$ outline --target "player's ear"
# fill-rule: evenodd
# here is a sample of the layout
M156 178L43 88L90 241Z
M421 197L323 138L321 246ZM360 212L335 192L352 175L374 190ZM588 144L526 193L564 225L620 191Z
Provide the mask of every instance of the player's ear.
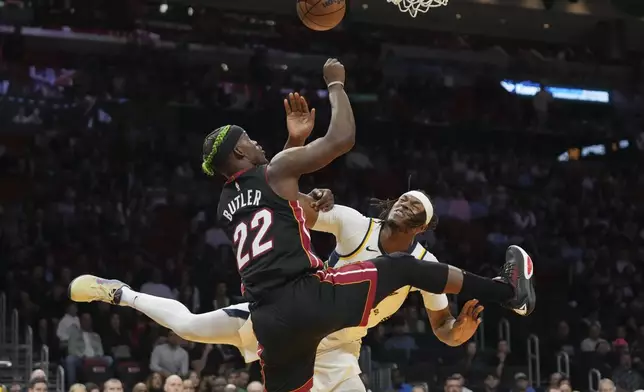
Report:
M240 159L247 156L247 155L244 151L244 149L240 144L236 144L238 145L233 149L233 153L236 159Z

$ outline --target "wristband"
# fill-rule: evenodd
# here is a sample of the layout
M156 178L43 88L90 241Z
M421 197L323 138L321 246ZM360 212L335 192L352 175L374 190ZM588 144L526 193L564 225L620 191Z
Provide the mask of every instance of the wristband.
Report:
M334 85L337 85L338 84L342 86L343 89L344 87L344 83L340 81L334 81L332 82L327 85L327 89Z

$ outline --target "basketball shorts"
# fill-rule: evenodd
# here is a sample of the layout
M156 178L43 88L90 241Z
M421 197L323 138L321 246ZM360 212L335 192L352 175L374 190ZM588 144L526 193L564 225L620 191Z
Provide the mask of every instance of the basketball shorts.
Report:
M376 295L378 273L373 263L364 262L322 271L301 277L281 288L274 290L260 301L253 304L250 308L253 328L258 341L258 353L266 390L272 392L310 391L313 386L314 367L317 347L323 338L334 332L347 327L366 326Z

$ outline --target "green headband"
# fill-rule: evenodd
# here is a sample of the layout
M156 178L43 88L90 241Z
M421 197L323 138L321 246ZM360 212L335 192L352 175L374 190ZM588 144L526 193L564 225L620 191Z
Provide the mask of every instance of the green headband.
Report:
M207 154L203 155L202 169L204 173L210 176L214 176L215 172L214 167L218 164L223 163L230 153L235 147L239 139L244 132L243 128L235 125L227 125L219 128L210 134L205 140L204 145L205 146L214 138Z

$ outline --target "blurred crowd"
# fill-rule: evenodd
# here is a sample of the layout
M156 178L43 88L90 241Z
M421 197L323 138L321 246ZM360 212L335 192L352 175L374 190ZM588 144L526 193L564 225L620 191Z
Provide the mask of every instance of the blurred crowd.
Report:
M52 361L63 365L70 392L179 391L256 392L262 389L257 365L246 366L235 347L187 343L134 310L105 304L77 305L67 301L66 287L75 276L85 273L120 279L139 291L179 300L194 312L207 312L241 301L230 242L213 221L221 182L201 175L199 153L203 135L223 123L240 123L271 153L278 152L286 139L281 99L286 92L300 90L319 111L314 136L324 133L330 114L319 73L272 64L265 49L257 47L248 65L237 69L221 62L210 66L185 65L175 57L145 46L131 47L116 57L32 54L0 64L0 164L4 169L0 182L0 260L9 309L17 308L21 324L33 327L36 351L47 344ZM388 60L380 34L343 48L358 129L357 148L324 170L301 179L302 191L323 187L333 190L337 202L377 216L371 198L394 198L411 187L429 192L440 220L437 230L423 234L421 239L440 260L488 276L494 276L508 244L522 244L535 258L539 306L532 317L521 320L493 306L486 307L483 331L476 340L456 349L441 345L432 334L422 302L413 295L397 315L371 331L366 340L373 369L391 368L391 387L398 392L459 391L512 392L592 390L631 392L644 387L644 215L644 172L640 171L641 153L634 145L614 155L572 162L557 162L557 156L574 142L603 142L614 136L629 138L641 130L641 99L636 87L613 105L559 103L546 93L524 99L502 90L496 75L441 65L428 74L395 77L387 72ZM542 375L528 372L526 338L538 335ZM275 32L274 41L297 50L297 43L278 38L298 25L258 26ZM327 256L335 244L327 235L314 234L314 244L320 256ZM221 31L210 34L210 43L242 46ZM43 374L35 374L28 386L29 392L42 392ZM596 368L604 379L599 385L588 385L588 370ZM451 49L481 41L452 36L457 45L435 45ZM569 359L570 369L559 367L556 358L562 351ZM508 320L511 334L497 334L500 320ZM253 25L249 18L232 19L237 27ZM366 370L363 379L368 389L377 389ZM356 44L363 52L349 54Z

